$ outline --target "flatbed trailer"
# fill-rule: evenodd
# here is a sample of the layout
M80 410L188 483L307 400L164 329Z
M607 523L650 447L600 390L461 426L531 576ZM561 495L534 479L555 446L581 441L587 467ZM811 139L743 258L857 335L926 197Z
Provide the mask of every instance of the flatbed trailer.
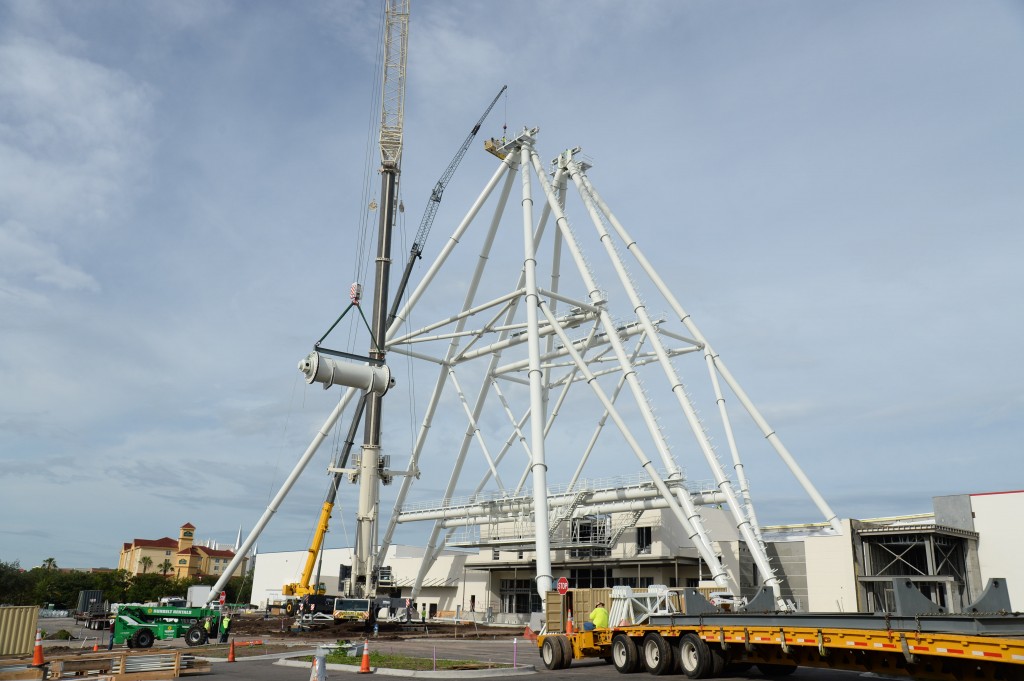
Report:
M681 672L690 678L713 678L731 670L740 671L755 665L766 677L786 676L801 666L869 672L884 675L943 681L965 679L1024 680L1024 614L1010 612L1004 589L990 585L981 599L962 614L945 614L909 584L896 579L897 607L893 614L841 613L724 612L711 605L694 589L683 590L684 611L649 615L643 623L614 625L605 629L539 635L540 655L547 669L567 668L574 659L603 658L623 674L646 670L654 676ZM772 602L759 596L751 601L751 606Z

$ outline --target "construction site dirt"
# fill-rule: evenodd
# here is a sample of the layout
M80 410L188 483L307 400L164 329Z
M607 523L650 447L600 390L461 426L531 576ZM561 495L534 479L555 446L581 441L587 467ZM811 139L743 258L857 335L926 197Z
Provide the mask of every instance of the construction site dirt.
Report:
M469 621L442 621L430 620L425 623L398 623L378 621L376 635L372 627L363 622L328 622L295 629L294 618L257 615L240 615L233 618L230 634L235 637L261 637L278 640L334 641L339 640L356 640L368 637L386 640L402 640L410 638L485 638L489 639L512 638L522 638L524 628L487 626Z

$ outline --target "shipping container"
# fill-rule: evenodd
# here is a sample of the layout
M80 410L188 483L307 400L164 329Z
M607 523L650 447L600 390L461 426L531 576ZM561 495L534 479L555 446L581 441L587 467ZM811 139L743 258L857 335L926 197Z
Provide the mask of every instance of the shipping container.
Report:
M35 635L38 625L39 608L35 606L0 606L0 656L21 656L33 654Z
M76 610L77 613L88 614L101 614L106 612L106 608L104 603L103 592L99 590L83 590L79 592L78 603Z

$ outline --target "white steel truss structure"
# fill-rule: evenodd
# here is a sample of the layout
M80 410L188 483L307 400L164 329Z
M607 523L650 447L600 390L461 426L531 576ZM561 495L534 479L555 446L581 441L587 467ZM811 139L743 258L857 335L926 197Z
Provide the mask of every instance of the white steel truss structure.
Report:
M433 521L414 596L433 561L460 526L479 527L479 544L528 544L537 554L537 589L542 595L552 587L550 553L568 519L631 511L634 520L644 508L668 508L692 542L717 583L739 595L738 585L717 557L699 509L704 504L725 504L766 585L774 590L779 607L786 608L762 543L750 489L726 407L726 389L739 403L836 532L841 531L838 519L644 254L640 246L607 206L587 175L590 166L575 148L560 154L547 173L535 148L536 129L527 130L497 150L501 163L388 328L385 352L437 365L437 379L404 471L382 471L385 480L396 474L402 481L376 558L378 567L400 522ZM438 312L425 301L440 272L471 261L456 251L494 194L494 208L476 254L475 267L458 289L465 292L460 310ZM721 432L725 433L733 471L721 461L676 364L691 355L708 377ZM665 424L687 430L714 481L702 487L689 482L668 441ZM406 503L423 461L440 462L452 468L440 502ZM602 487L583 478L585 467L601 448L614 450L617 471L640 471L643 477ZM447 444L439 451L429 438L440 409L448 420L461 411L466 427L453 453ZM570 186L576 191L592 233L570 223L566 210ZM516 268L503 291L493 269L517 250ZM484 473L468 483L462 479L470 457L479 454ZM322 440L356 389L351 387L317 437ZM668 312L654 315L642 296L652 289ZM584 401L591 406L591 420L572 417ZM417 320L432 316L435 320L412 329L407 321L415 309ZM508 247L509 222L520 223L514 247ZM621 533L624 527L601 529L602 542ZM496 527L518 525L521 530L502 538ZM568 480L550 480L553 471L569 472ZM510 201L518 177L522 197ZM598 284L598 275L610 279L607 289ZM587 259L603 255L599 267ZM513 218L518 202L522 217ZM533 532L524 541L523 527Z

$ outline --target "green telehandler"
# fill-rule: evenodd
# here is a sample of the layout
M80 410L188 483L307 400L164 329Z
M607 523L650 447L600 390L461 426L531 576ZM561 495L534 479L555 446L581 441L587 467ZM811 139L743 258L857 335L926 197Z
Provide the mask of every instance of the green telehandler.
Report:
M130 648L151 648L155 640L164 640L184 637L188 646L204 645L211 635L216 636L221 614L217 609L198 607L185 607L125 605L120 607L114 621L113 639L116 644L125 644ZM204 625L206 619L210 620L209 633Z

